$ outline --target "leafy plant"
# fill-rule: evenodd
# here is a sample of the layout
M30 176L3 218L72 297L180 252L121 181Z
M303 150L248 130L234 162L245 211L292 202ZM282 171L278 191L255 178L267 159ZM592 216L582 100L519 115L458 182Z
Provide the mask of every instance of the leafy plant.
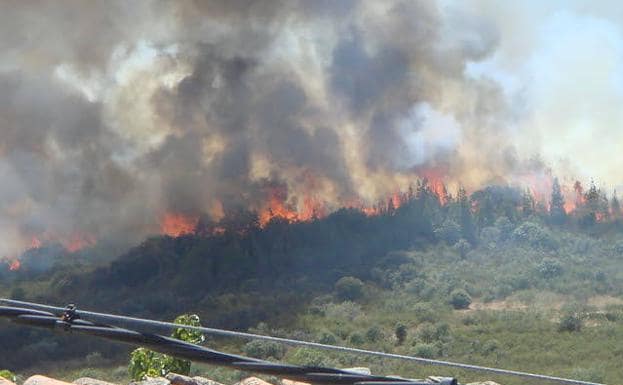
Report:
M163 376L170 372L186 375L190 374L191 363L190 361L177 358L143 348L138 348L133 351L130 356L130 361L128 369L132 379L137 381L149 377L154 377ZM198 344L204 341L205 337L200 331L177 328L172 333L170 337L194 344ZM199 317L196 315L185 314L177 317L173 322L181 325L201 326Z
M456 309L467 309L471 303L472 299L470 295L463 289L456 289L451 293L450 298L450 304Z
M249 356L257 358L265 359L271 357L277 359L281 359L285 353L285 349L284 346L278 343L270 341L254 340L247 343L243 348L244 353Z
M3 378L10 381L14 382L16 381L16 377L15 374L8 370L0 370L0 378Z
M407 335L407 329L406 325L402 324L400 322L396 324L394 332L397 339L399 345L402 345L406 339Z
M336 282L335 287L336 293L339 299L344 300L349 300L351 301L359 299L363 296L364 292L364 286L362 281L355 277L347 276L348 277L343 277Z
M558 330L561 331L576 332L580 331L583 325L583 322L579 314L575 313L566 313L561 319L558 326Z

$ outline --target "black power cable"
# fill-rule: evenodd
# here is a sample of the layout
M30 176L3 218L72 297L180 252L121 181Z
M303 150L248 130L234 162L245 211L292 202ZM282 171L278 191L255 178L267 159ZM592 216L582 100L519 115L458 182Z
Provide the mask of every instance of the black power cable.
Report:
M190 343L157 334L147 333L96 323L81 319L77 314L75 305L69 305L60 317L52 313L44 311L17 307L0 307L0 317L8 318L14 322L25 325L81 333L148 348L155 351L179 358L251 372L277 376L301 382L323 385L429 385L433 384L446 385L459 385L455 378L446 378L432 377L427 380L417 380L398 377L370 375L341 369L307 366L299 366L272 362L221 352Z
M551 376L498 368L424 358L362 349L342 346L330 345L318 343L228 330L188 325L178 325L173 323L111 314L80 310L74 308L72 312L75 316L97 322L122 326L129 329L146 328L168 331L174 329L186 329L214 335L270 341L293 346L302 346L319 349L378 357L388 359L398 359L414 363L446 367L504 376L511 376L536 381L546 381L569 385L604 385L598 383ZM66 316L67 308L57 307L43 304L0 298L0 303L16 307L33 309L51 313L61 317Z

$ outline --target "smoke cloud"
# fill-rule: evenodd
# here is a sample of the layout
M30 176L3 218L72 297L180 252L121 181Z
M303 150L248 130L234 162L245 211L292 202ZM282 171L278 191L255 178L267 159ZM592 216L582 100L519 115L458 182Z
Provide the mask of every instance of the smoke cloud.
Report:
M507 64L510 56L543 55L509 48L508 29L524 27L499 19L505 8L483 2L480 13L451 2L419 1L362 2L298 1L116 1L88 2L68 0L36 2L10 1L0 5L0 180L0 256L18 253L36 239L88 243L99 238L131 243L159 230L163 215L171 211L184 215L206 214L217 218L237 206L260 210L278 185L290 205L299 209L310 199L330 209L354 202L373 203L433 171L453 187L461 183L473 189L489 182L512 182L526 175L549 173L540 155L558 162L540 147L521 138L523 133L548 132L541 117L557 118L539 97L550 99L539 87L524 89Z

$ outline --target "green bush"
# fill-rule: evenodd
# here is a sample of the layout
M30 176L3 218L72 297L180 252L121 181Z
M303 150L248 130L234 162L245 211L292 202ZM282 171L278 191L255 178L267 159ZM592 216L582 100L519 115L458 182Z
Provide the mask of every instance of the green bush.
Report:
M433 308L430 303L418 303L414 306L413 310L415 314L415 317L418 322L434 322L440 317Z
M365 341L365 339L363 335L359 333L356 332L351 334L349 340L351 344L356 345L360 345L364 343Z
M364 286L362 281L355 277L347 276L340 279L335 283L335 287L336 293L338 298L344 301L353 301L359 299L363 297L364 291Z
M543 278L550 279L558 276L563 273L563 269L562 264L558 261L554 259L550 258L545 258L537 267L538 272Z
M403 344L406 339L407 335L407 326L401 323L397 323L394 330L397 341L399 345Z
M376 342L381 341L384 337L383 333L380 327L375 325L375 326L370 327L366 332L365 336L367 341L372 343Z
M322 344L335 345L337 342L337 338L334 334L330 332L325 330L325 331L321 332L317 341Z
M454 221L450 219L446 219L439 227L435 228L434 233L437 239L441 240L445 242L449 245L454 245L460 239L461 233L461 229L459 225Z
M16 381L16 377L15 374L8 370L0 370L0 378L3 378L8 380L14 382Z
M276 342L271 341L257 340L253 340L244 345L243 352L247 355L255 358L266 359L271 357L279 360L284 357L285 351L284 346Z
M525 222L513 231L512 236L513 240L535 247L547 249L555 249L557 246L557 242L549 231L538 224L531 222Z
M582 328L583 322L579 314L569 312L564 315L560 320L558 326L558 330L562 332L562 331L573 332L579 332Z
M604 383L605 379L604 370L600 368L591 367L589 368L575 368L572 372L570 377L577 380L590 382L597 383Z
M128 370L132 379L138 381L148 377L154 377L163 376L170 372L186 375L190 373L191 361L176 358L160 353L154 352L144 348L139 348L131 352ZM196 344L203 342L205 338L201 332L178 328L172 332L171 337L184 341ZM196 326L201 326L199 317L196 315L185 314L177 317L173 322L177 324Z
M331 362L327 357L326 353L322 352L318 350L306 348L299 348L294 351L291 357L291 361L296 364L310 366L330 366Z
M450 298L449 303L456 309L465 309L469 308L470 304L472 303L472 299L470 295L466 291L462 289L456 289L450 294Z
M417 344L412 351L413 355L417 357L431 359L436 357L438 353L438 349L432 344L422 343L421 344Z

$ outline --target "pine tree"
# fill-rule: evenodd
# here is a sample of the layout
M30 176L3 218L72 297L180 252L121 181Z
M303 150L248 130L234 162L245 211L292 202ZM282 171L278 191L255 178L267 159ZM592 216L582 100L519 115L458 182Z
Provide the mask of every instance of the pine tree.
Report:
M565 202L562 194L560 185L558 179L554 178L552 189L551 199L550 204L550 218L552 223L560 225L566 222L567 217L566 212L564 206Z
M471 211L471 206L465 190L463 187L459 187L457 200L458 199L460 210L460 221L461 231L464 238L471 243L474 244L476 243L476 233Z
M522 213L524 217L528 217L534 214L535 212L535 203L531 193L529 189L528 190L527 188L522 197Z
M621 217L621 209L619 201L616 194L616 189L613 193L613 196L611 200L610 207L613 219L616 221L620 219Z
M478 222L481 227L492 226L495 220L495 214L494 210L495 210L492 198L490 193L486 192L480 203L481 203L478 212Z
M593 225L597 222L598 214L602 211L600 210L601 202L601 196L600 192L592 180L590 187L586 192L583 197L585 202L581 212L580 222L583 226L588 227Z

